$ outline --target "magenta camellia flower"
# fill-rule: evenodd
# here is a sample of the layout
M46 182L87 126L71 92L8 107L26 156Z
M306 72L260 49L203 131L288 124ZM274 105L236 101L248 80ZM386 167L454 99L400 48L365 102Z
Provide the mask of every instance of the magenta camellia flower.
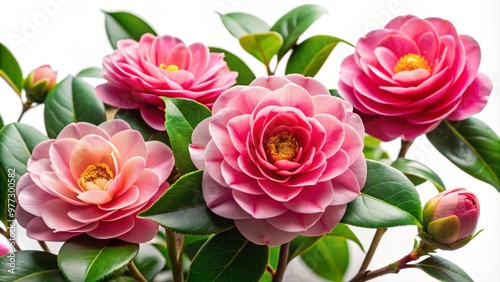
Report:
M480 211L479 202L476 196L472 193L463 188L457 188L457 189L446 191L439 194L427 202L423 210L423 231L420 235L426 242L437 248L448 250L452 250L457 249L463 246L471 240L474 234L478 221Z
M478 72L481 56L479 44L471 37L466 35L458 35L453 25L448 21L437 18L420 19L414 16L402 16L392 20L383 29L372 31L357 42L354 54L347 57L342 63L338 88L339 94L351 103L363 119L367 133L385 141L389 141L399 137L405 140L411 140L434 129L443 119L456 120L463 120L482 110L492 89L492 83L486 75Z
M255 243L273 246L288 242L298 235L317 236L331 231L345 213L346 204L357 197L366 180L366 162L362 152L364 128L358 115L352 113L352 106L341 99L331 96L326 88L316 80L295 74L279 77L258 78L248 86L236 86L223 93L213 105L213 116L201 122L193 132L190 148L191 157L197 168L204 169L202 188L204 197L209 209L223 217L234 219L237 228L247 239Z
M33 239L45 241L63 241L74 236L84 233L99 239L116 238L135 243L147 242L154 237L158 230L158 225L146 219L140 219L135 216L155 201L169 186L166 180L172 170L174 161L172 152L168 146L158 141L145 141L139 132L131 129L126 122L119 120L111 120L97 126L87 123L77 123L66 126L55 139L45 141L36 146L28 163L28 172L20 178L16 191L18 203L16 217L20 225L27 229L27 235Z
M159 37L149 34L144 34L139 42L128 39L119 41L117 49L112 54L105 57L103 62L104 70L103 76L108 82L96 87L97 96L104 102L115 107L129 109L140 109L143 118L150 126L164 132L164 103L159 97L183 98L192 99L211 107L216 98L225 90L235 84L237 73L230 71L222 53L211 53L205 45L198 43L187 46L179 39L171 36L163 36Z

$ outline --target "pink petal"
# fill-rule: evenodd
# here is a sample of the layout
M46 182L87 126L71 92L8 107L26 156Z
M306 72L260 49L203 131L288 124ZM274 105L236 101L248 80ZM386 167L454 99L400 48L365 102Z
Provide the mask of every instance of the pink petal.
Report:
M285 78L286 77L274 76L269 76L267 77L260 77L251 82L250 86L260 86L268 89L272 91L276 90L281 88L287 84L291 81Z
M27 236L35 240L46 241L65 241L72 237L79 235L82 232L55 232L47 226L41 217L37 217L30 221L26 228L26 232Z
M112 143L117 149L120 154L122 162L125 162L131 158L137 156L142 158L147 159L148 155L148 152L143 138L139 131L133 130L124 130L126 131L121 131L112 136L109 142Z
M301 231L301 235L308 236L320 236L325 234L331 231L340 221L344 215L347 205L335 205L327 207L325 211L322 215L320 219L312 226L308 229L302 232Z
M346 109L342 100L343 99L331 96L317 95L312 97L314 104L315 110L315 114L326 114L331 115L337 118L339 120L344 122L346 114Z
M74 220L68 216L69 211L70 211L76 207L62 200L58 199L54 199L49 201L44 204L41 210L41 216L48 227L54 230L54 232L69 231L80 228L86 225L86 223L79 222Z
M277 201L283 202L291 200L299 194L303 188L302 186L289 187L291 186L286 187L276 182L265 179L257 180L259 184L266 193L272 198Z
M364 145L363 137L358 134L358 131L351 126L347 124L343 124L344 126L345 137L344 142L341 147L348 155L349 157L349 165L352 165L354 162L362 152Z
M145 167L146 163L145 159L138 157L131 157L128 161L124 163L122 170L112 181L110 187L109 185L108 191L111 197L116 197L127 190L130 186L136 182L142 174Z
M50 171L48 171L43 173L40 177L40 179L44 186L49 190L45 191L51 194L51 195L56 196L73 205L80 206L84 206L88 204L82 202L77 198L78 194L76 193L63 182L59 179L55 173Z
M98 204L100 209L107 210L117 210L129 207L131 205L136 202L139 198L139 194L140 194L139 190L136 186L132 186L119 196L111 199L110 201L102 204ZM85 191L82 195L86 194Z
M331 181L333 186L334 191L334 195L331 205L337 205L346 204L352 201L359 196L361 188L360 182L357 177L358 175L353 172L354 171L349 169L341 175L337 177ZM362 181L364 179L359 179Z
M232 190L228 188L222 186L213 180L205 171L203 175L202 190L204 199L205 199L208 208L213 212L219 215L227 218L236 219L241 219L250 218L251 216L247 213L237 204L232 195Z
M110 138L109 134L99 127L89 123L83 122L77 123L72 123L63 128L63 129L58 135L57 139L70 138L77 139L77 140L81 139L86 136L92 134L100 136L107 140Z
M309 214L323 212L325 211L326 207L330 205L333 199L334 195L334 191L331 182L326 181L324 182L320 182L313 186L308 186L303 188L299 195L292 199L284 203L283 202L284 206L294 212L305 214Z
M255 218L260 219L272 217L280 215L286 212L287 210L283 204L272 199L266 195L253 195L234 190L233 193L233 197L240 207Z
M145 219L135 218L135 222L134 226L131 230L117 238L127 242L134 243L145 243L149 241L154 238L158 231L159 225L149 220Z
M47 193L41 189L34 183L30 185L25 187L24 187L17 197L18 203L25 211L30 213L36 216L41 216L41 210L44 203L57 198ZM16 217L17 219L17 214Z
M77 181L72 174L70 168L70 157L73 150L78 141L78 140L67 138L63 138L65 139L56 140L50 148L49 152L51 164L52 168L59 178L72 190L76 193L82 192L78 186Z
M81 207L75 207L75 208L68 212L68 216L73 219L80 222L87 223L91 223L99 221L106 218L114 213L116 211L105 211L99 208L98 206L94 205L89 205L91 206Z
M212 118L207 118L198 124L193 131L191 139L192 141L189 147L190 156L195 166L199 169L205 169L205 160L204 155L206 147L209 142L212 138L209 131L209 124Z
M405 85L411 86L415 86L418 85L431 76L431 74L428 70L424 69L414 69L416 70L406 71L402 71L395 74L392 77L394 80Z
M35 147L32 152L31 158L28 161L28 166L29 166L31 162L43 159L49 158L49 149L51 146L55 141L54 139L50 139L50 140L43 141L36 146Z
M115 238L123 235L128 232L134 227L135 221L135 216L129 216L118 220L108 222L104 221L100 221L98 227L93 230L87 233L89 235L95 238L100 239L104 239Z
M309 77L304 77L303 75L297 74L289 74L284 76L285 78L298 85L302 87L308 92L309 92L311 96L319 95L323 95L330 96L330 94L327 88L321 83L317 80L313 78Z
M210 56L209 53L210 53L208 48L204 45L200 43L194 43L188 47L193 58L196 58L196 60L191 60L189 65L187 69L194 74L195 78L201 76L202 72L208 68ZM199 84L199 81L194 82Z
M175 65L179 67L179 69L183 70L187 69L190 63L191 57L191 53L189 49L182 43L180 43L176 45L168 52L168 56L165 62L165 65Z
M108 136L112 136L119 132L131 129L130 125L126 122L122 120L118 119L112 119L114 120L109 120L104 122L99 125L99 128L103 129L105 131L110 135Z
M100 190L90 190L82 193L77 196L81 201L90 204L102 205L107 203L111 201L113 198L108 191Z
M141 115L148 125L152 127L154 129L160 131L165 131L165 115L164 111L158 108L157 106L149 104L144 104L141 108Z
M114 147L105 139L103 137L91 134L84 137L77 142L70 156L69 165L72 175L74 179L79 179L81 175L89 165L95 165L99 163L103 163L110 167L111 171L115 174L117 173L112 155L112 153L116 151Z
M281 230L289 232L302 232L306 230L319 220L318 219L322 216L322 212L310 214L305 214L297 213L289 211L281 215L271 218L266 219L267 222L273 226Z
M330 115L324 114L318 114L313 117L321 124L324 129L326 134L325 139L325 145L323 148L319 148L325 153L325 157L329 158L333 155L339 150L341 146L344 141L345 135L343 127L341 122L336 118ZM316 139L315 135L313 138Z
M482 111L486 104L493 87L492 81L483 73L478 73L476 78L463 94L461 101L458 107L447 119L454 120L462 120Z
M238 229L244 237L255 244L260 245L277 246L281 245L290 241L294 238L300 233L296 232L287 232L276 228L269 224L266 220L262 219L244 219L240 220L235 220L235 224Z
M150 51L150 58L152 63L158 66L162 63L167 64L167 56L171 51L173 47L178 45L183 44L181 40L175 37L169 36L159 36L161 37L152 38L152 43ZM147 51L147 44L143 47L140 48L145 48ZM142 39L141 42L142 44Z
M160 182L165 181L169 176L174 166L174 158L172 150L165 144L158 141L146 141L147 153L146 168L150 168L156 172L159 178Z
M258 113L262 109L269 106L291 107L303 112L305 116L314 116L314 105L312 102L311 95L303 88L295 84L289 83L281 88L274 91L265 96L256 107L253 113Z
M15 212L15 217L18 224L24 228L26 228L30 221L37 217L23 209L19 203L16 207Z

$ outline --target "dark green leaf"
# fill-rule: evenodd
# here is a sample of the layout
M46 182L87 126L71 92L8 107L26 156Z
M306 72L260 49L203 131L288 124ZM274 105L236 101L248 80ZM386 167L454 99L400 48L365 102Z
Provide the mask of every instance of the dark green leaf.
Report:
M341 98L337 90L335 89L329 89L330 95L336 97L343 99L342 98L342 96Z
M18 281L44 281L57 282L59 281L64 282L66 281L63 276L58 267L56 255L50 253L39 251L18 251L0 257L0 281L7 281L11 282Z
M433 171L422 163L416 161L403 158L399 158L390 165L397 169L405 174L414 184L414 185L418 185L428 180L433 183L439 193L445 190L445 186L443 182L439 176Z
M124 267L137 255L139 249L139 245L125 242L118 239L109 239L101 240L93 238L87 235L81 235L68 239L61 247L57 260L60 269L66 278L71 281L98 281L110 276Z
M392 227L406 225L414 225L421 226L422 218L421 204L419 195L414 186L401 172L387 165L371 160L367 160L367 164L368 170L366 183L360 195L353 201L349 203L345 214L342 220L343 223L361 227L374 228Z
M220 17L223 23L228 30L234 37L239 38L245 35L252 33L260 33L269 31L270 26L261 19L257 17L250 14L242 13L229 13L224 15L220 14Z
M76 76L77 77L83 77L98 78L102 78L103 70L102 68L93 67L89 67L80 71Z
M168 135L169 135L171 147L176 161L175 164L178 172L182 175L197 169L192 162L189 153L188 146L191 142L191 136L194 129L201 121L211 116L210 110L203 105L195 101L186 99L175 99L163 97L166 106L165 111L166 120L165 124Z
M307 251L310 248L319 240L323 237L321 236L311 237L301 236L299 235L290 242L290 246L288 258L288 261L290 261L296 257Z
M283 42L281 37L279 33L270 31L272 32L248 34L243 36L239 38L240 45L244 48L243 49L253 56L261 62L268 68L270 62L273 57L277 54L281 47Z
M324 236L313 246L306 252L301 255L301 257L308 267L314 271L317 274L331 281L341 281L347 269L349 260L349 252L347 242L345 239L333 236Z
M317 20L322 16L329 13L326 9L317 5L309 4L300 6L292 10L280 18L270 30L280 33L283 39L283 44L278 54L278 60L280 60L296 43L299 37Z
M104 282L136 282L138 281L134 278L127 276L114 276L104 280Z
M203 171L196 171L183 176L177 181L148 209L139 214L139 216L151 219L163 226L176 232L188 234L202 235L211 234L224 231L235 225L233 221L219 216L213 213L206 207L201 188Z
M147 281L152 281L155 276L163 269L166 263L166 259L160 251L152 245L148 244L141 244L139 252L135 258L134 262L141 274L145 277Z
M254 74L251 70L240 58L233 54L223 49L214 47L210 47L210 52L224 53L224 58L230 70L238 72L238 75L236 79L236 85L248 85L256 78Z
M47 133L50 138L56 138L59 132L67 125L74 122L86 122L98 125L106 120L104 105L96 96L93 86L87 83L80 78L69 76L59 83L50 91L45 100L45 107L44 112L45 124Z
M434 130L427 134L427 137L437 150L463 171L478 179L493 185L500 192L500 138L488 125L476 118L470 118L462 121L444 121Z
M184 254L185 254L192 260L199 250L203 245L211 236L209 235L186 235L186 243L184 249Z
M438 280L443 281L468 282L475 281L470 277L459 267L453 263L441 257L437 256L430 256L430 257L414 265L418 268L422 270L432 277Z
M314 77L327 59L330 54L339 42L346 42L343 40L332 36L324 35L316 35L307 39L298 45L293 51L287 63L285 72L286 74L297 73L310 77Z
M269 250L269 256L268 265L272 267L273 270L276 270L278 265L280 250L280 246L276 246L274 247L270 247ZM265 271L263 276L260 278L259 282L272 282L272 278L273 278L269 272L270 271Z
M142 19L135 15L131 14L127 12L105 12L105 25L107 34L109 41L113 48L113 49L117 49L117 42L122 39L133 39L137 41L141 38L142 34L149 33L156 35L156 33L152 27Z
M127 122L131 127L131 128L140 132L146 142L147 141L156 140L164 143L168 145L170 144L170 142L166 131L158 131L150 127L144 120L141 115L140 110L120 109L116 112L114 119L121 119Z
M6 226L8 226L7 220L13 220L16 203L14 199L14 191L20 177L27 172L27 163L35 146L41 142L49 139L36 129L28 125L20 123L11 123L0 129L0 182L2 189L0 189L0 221Z
M4 127L4 123L2 118L0 115L0 130Z
M228 231L214 235L203 246L193 260L187 278L186 282L225 281L258 281L265 271L268 260L269 251L268 246L256 245L248 241L234 228Z
M18 95L21 95L21 91L23 87L23 75L20 67L17 61L13 55L4 45L0 43L0 75L12 88Z
M331 232L326 235L329 236L334 236L348 240L350 240L357 244L361 249L364 253L364 249L361 243L357 237L347 225L340 223L331 231Z

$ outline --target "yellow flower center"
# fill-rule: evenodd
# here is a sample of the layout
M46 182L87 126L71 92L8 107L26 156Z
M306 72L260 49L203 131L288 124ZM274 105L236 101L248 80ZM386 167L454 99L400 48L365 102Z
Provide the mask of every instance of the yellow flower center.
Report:
M419 69L424 69L430 72L431 70L430 66L429 66L428 62L423 56L411 53L410 53L406 55L405 56L401 57L394 68L394 73L398 73L402 71L409 71Z
M166 70L167 72L171 72L179 70L179 67L176 65L167 65L167 66L164 64L162 62L159 66L159 68Z
M103 163L99 163L96 165L89 165L80 176L79 183L82 189L86 191L87 190L97 190L95 189L107 190L107 183L114 177L112 172L109 166Z
M297 141L292 133L283 132L283 133L272 136L267 143L266 146L267 147L266 152L268 158L274 161L283 160L287 160L291 161L295 159L299 150L299 146Z

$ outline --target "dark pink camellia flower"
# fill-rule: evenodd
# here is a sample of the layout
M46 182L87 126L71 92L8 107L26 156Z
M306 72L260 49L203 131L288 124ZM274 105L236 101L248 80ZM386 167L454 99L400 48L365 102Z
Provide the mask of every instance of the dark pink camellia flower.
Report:
M273 77L255 79L249 86L236 86L222 93L213 106L213 115L199 124L193 132L190 148L191 157L197 168L204 169L202 188L207 206L215 213L223 217L234 219L237 228L249 240L255 243L273 246L288 242L298 235L317 236L331 231L344 215L348 203L357 197L366 180L366 162L362 152L364 131L363 125L358 115L352 113L352 106L341 99L331 96L326 88L316 80L299 75L288 75L284 77Z
M437 18L421 19L411 15L398 17L389 22L383 29L372 31L357 42L354 54L347 57L342 63L338 88L339 94L351 103L359 113L365 124L366 132L384 141L389 141L399 137L405 140L410 140L435 128L445 119L454 120L463 120L482 110L492 89L492 83L486 75L478 72L481 56L479 44L471 37L466 35L458 35L453 25L448 21Z
M172 151L167 145L157 141L145 141L140 133L121 120L111 120L97 126L87 123L69 124L58 134L57 138L45 141L36 146L28 163L28 172L20 178L16 192L18 203L16 211L16 218L21 226L26 228L28 236L36 240L49 241L63 241L74 236L84 233L99 239L116 238L135 243L142 243L151 240L158 231L158 224L148 220L137 218L137 214L151 205L169 186L166 180L173 168L174 162Z
M157 130L164 131L164 103L159 97L184 98L195 100L210 107L218 96L225 90L235 84L237 73L230 71L222 53L211 53L205 45L197 42L187 47L180 39L170 36L163 36L159 37L149 34L144 34L139 42L130 39L118 41L117 50L103 59L104 72L103 76L108 82L96 87L97 96L104 102L115 107L127 109L140 109L143 118L149 125Z

